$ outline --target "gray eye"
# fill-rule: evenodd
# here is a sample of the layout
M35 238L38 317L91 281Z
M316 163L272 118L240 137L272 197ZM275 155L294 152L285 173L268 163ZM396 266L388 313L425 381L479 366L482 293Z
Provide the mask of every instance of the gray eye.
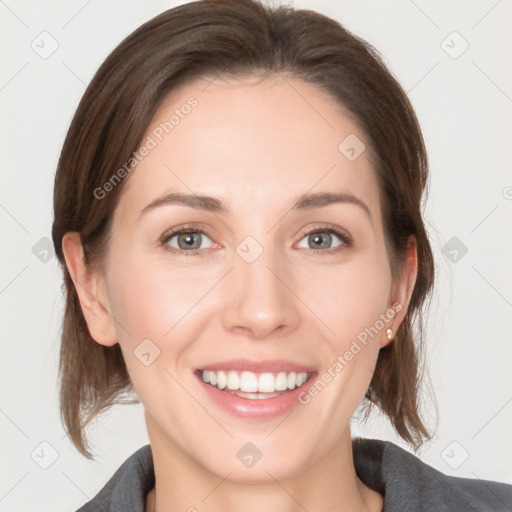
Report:
M337 235L326 230L318 231L305 235L299 244L299 247L303 248L316 249L328 249L338 247L342 243ZM335 245L332 245L336 238L339 242ZM301 245L305 239L307 245Z
M171 236L166 243L173 247L177 249L186 251L189 250L195 250L205 248L203 243L205 240L211 240L204 233L196 232L180 232Z

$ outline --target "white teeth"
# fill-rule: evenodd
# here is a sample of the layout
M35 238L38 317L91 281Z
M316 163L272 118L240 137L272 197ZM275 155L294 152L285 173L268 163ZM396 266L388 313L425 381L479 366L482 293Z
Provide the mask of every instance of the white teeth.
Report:
M246 371L239 373L235 371L220 371L202 370L202 381L220 389L228 388L226 390L235 391L239 390L242 393L274 393L278 391L292 390L303 385L308 380L308 373L304 372L299 373L293 372L288 373L284 372L280 372L276 374L269 372L258 374L252 372Z
M298 373L300 374L297 374L296 386L299 387L303 385L306 382L307 378L307 374L303 373Z
M238 373L233 371L229 371L227 375L227 388L231 390L235 390L240 389L240 379Z
M221 371L217 372L217 377L218 381L217 383L217 387L222 390L223 389L227 386L227 378L225 372ZM213 373L215 372L211 372L209 373Z
M288 382L287 376L285 372L281 372L277 374L275 387L277 391L283 391L287 389L287 380Z
M264 373L259 376L258 383L258 391L264 393L270 393L275 391L275 376L271 373Z
M287 383L287 387L290 389L294 389L296 386L296 373L294 372L290 372L292 373L288 374Z
M242 372L240 380L240 390L246 392L258 392L258 377L254 373L245 371L247 372Z

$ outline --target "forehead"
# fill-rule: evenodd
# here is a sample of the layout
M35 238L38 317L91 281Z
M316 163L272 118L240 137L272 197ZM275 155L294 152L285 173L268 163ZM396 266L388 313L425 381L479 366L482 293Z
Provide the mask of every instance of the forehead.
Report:
M179 86L162 103L149 125L141 146L151 147L131 172L119 205L120 209L139 210L157 196L169 190L202 193L226 198L233 210L250 202L256 203L282 202L308 191L343 189L365 198L371 204L378 205L378 187L370 158L370 149L365 135L350 114L328 94L315 85L282 75L272 75L265 78L252 77L244 79L228 80L217 77L213 80L202 79Z

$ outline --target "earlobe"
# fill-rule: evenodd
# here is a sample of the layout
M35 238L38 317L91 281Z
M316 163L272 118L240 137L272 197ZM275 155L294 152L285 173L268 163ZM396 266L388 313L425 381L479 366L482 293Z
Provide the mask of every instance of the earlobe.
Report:
M406 251L406 258L399 282L394 285L390 300L391 308L395 312L384 330L384 334L381 338L381 348L392 342L399 328L407 313L410 301L416 282L418 269L417 246L415 235L410 235L407 242Z
M76 232L67 232L62 239L62 246L67 268L74 284L89 331L93 339L101 345L110 346L117 344L117 335L113 318L110 311L104 278L98 272L93 270L86 264L80 234Z

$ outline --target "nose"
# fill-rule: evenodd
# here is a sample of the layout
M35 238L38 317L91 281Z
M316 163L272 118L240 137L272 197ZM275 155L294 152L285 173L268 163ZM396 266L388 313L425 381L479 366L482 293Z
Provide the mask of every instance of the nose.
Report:
M282 258L279 262L277 256L265 249L262 254L251 264L235 253L233 263L233 267L225 284L225 299L222 316L223 325L227 330L259 340L265 339L273 335L283 335L296 329L300 320L300 301L294 293L294 281L290 269Z

